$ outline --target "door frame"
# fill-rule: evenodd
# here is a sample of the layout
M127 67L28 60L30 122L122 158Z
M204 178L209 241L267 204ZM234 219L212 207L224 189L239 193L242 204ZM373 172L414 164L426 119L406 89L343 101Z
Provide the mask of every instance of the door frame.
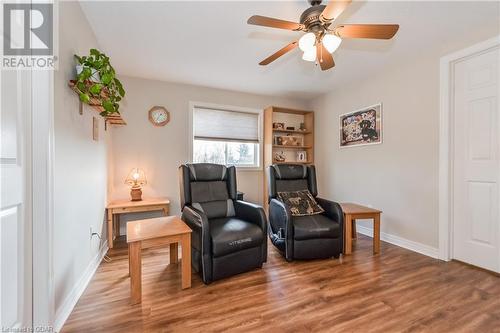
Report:
M54 165L54 70L31 70L31 117L33 126L31 128L31 163L32 189L32 235L32 254L33 262L32 266L33 280L32 307L33 327L54 327L55 313L55 292L53 268L53 253L54 185L54 177L53 173Z
M454 117L453 93L454 67L456 63L470 57L487 51L500 45L500 35L494 37L461 50L440 58L440 103L439 126L439 259L449 261L453 258L453 181L453 129L452 124ZM500 255L499 257L499 268L500 266Z

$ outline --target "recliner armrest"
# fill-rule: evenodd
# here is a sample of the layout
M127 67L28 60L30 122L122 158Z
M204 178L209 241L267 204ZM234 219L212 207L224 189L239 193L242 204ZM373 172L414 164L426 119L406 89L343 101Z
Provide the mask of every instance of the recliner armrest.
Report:
M201 211L190 206L185 206L182 211L181 219L193 230L193 233L199 233L199 239L202 244L193 244L198 248L205 252L209 253L211 248L210 237L210 231L207 216Z
M181 219L190 227L193 229L196 228L196 229L201 228L208 227L208 219L205 214L201 211L193 207L189 206L185 206L182 211Z
M269 218L272 226L277 226L283 228L285 231L286 258L288 260L293 260L293 248L294 230L292 216L289 208L282 202L274 198L270 200L269 209Z
M184 206L182 213L181 218L192 230L191 238L193 247L200 249L201 253L201 268L203 272L202 278L205 283L209 283L212 279L211 249L211 245L210 230L207 216L201 211L190 206ZM195 238L200 243L194 244Z
M325 199L317 197L316 196L316 200L321 207L325 210L325 215L329 218L336 221L337 221L342 227L344 223L343 218L343 212L341 207L338 203Z
M267 219L264 212L263 208L261 206L251 203L239 200L234 202L235 213L237 217L243 220L250 222L259 226L262 230L264 234L267 234Z

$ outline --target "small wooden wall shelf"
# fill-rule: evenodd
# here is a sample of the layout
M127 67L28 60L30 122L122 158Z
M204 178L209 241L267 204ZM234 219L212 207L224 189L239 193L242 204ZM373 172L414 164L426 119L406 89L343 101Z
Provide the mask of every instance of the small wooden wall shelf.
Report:
M119 113L115 113L106 117L105 118L105 130L107 129L107 125L118 125L122 126L127 124ZM100 102L98 98L91 97L89 104L93 109L99 113L103 112L104 108L102 107ZM81 92L76 85L76 81L71 79L68 86L79 96ZM80 109L79 111L82 115L83 106L83 102L79 100L80 105Z

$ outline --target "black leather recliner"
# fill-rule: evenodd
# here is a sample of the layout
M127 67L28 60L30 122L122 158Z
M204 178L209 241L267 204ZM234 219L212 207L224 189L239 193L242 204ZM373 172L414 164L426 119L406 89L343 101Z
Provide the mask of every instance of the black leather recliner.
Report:
M317 188L315 167L295 164L279 164L268 167L269 211L269 219L270 223L269 234L272 242L284 255L288 261L295 259L309 259L337 257L343 252L343 228L344 224L342 209L338 203L317 197ZM289 207L277 199L278 192L300 191L308 189L325 212L321 214L308 216L292 216Z
M201 163L180 165L179 169L182 215L182 219L192 230L191 242L192 260L192 265L195 271L200 273L205 284L226 277L261 267L267 259L267 220L262 207L246 202L237 200L236 175L235 167L229 167L215 164Z

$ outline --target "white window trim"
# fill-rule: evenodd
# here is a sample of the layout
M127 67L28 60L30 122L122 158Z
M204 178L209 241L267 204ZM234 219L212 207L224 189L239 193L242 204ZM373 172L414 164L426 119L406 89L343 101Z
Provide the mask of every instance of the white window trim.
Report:
M258 161L258 167L252 166L251 167L245 166L236 166L238 171L263 171L263 110L243 107L233 106L210 103L191 101L189 103L188 136L188 153L189 155L187 160L192 163L193 161L193 149L194 139L193 122L194 108L208 108L226 111L243 112L250 113L254 113L258 114L258 144L259 148Z

